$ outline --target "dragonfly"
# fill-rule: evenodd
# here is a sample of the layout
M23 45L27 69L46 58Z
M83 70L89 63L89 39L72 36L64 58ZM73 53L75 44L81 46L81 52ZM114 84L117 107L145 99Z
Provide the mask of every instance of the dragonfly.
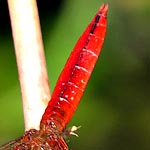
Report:
M0 147L0 150L59 150L67 150L69 149L64 139L65 129L67 125L71 119L80 101L97 60L100 53L103 45L106 32L108 4L102 4L98 11L77 42L66 63L63 70L60 75L57 82L50 100L46 109L42 117L40 124L40 130L33 129L29 129L31 130L25 132L23 136ZM73 127L69 132L69 134L73 133L77 128L73 129Z

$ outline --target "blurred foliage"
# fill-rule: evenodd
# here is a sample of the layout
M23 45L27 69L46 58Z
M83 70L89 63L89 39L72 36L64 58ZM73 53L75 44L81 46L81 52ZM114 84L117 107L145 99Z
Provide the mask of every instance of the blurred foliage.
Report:
M103 50L93 73L81 102L71 122L68 126L77 125L77 126L81 125L82 127L78 132L80 138L71 137L69 143L69 147L74 150L129 150L150 150L150 91L150 41L149 43L150 35L150 19L150 7L149 0L140 1L122 0L105 0L101 1L97 0L54 0L48 1L44 0L38 2L40 16L48 70L50 80L51 92L54 87L55 83L72 48L79 37L87 25L91 20L97 11L100 5L104 2L109 4L108 23L107 34ZM21 135L24 131L23 117L20 90L13 44L6 1L1 1L0 4L0 60L0 118L0 144L4 143Z

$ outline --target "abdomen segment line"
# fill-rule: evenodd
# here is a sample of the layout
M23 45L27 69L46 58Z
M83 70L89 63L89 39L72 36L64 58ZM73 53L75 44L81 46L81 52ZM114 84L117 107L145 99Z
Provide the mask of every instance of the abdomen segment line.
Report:
M80 69L88 73L90 73L87 69L81 66L78 66L76 63L75 68L76 68L80 70Z

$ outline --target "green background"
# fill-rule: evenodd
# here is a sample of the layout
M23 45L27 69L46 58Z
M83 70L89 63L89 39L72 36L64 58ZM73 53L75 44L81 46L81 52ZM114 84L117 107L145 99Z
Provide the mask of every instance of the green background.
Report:
M38 1L42 30L46 58L51 90L52 91L55 85L57 79L67 59L77 40L85 28L89 23L102 3L108 3L109 5L108 21L107 34L101 55L100 56L88 85L81 102L71 122L68 126L76 125L77 126L81 125L82 126L77 132L80 137L71 137L68 144L71 150L150 150L150 28L150 4L149 0L100 0L56 0L47 2L44 0L42 1ZM8 10L2 11L3 9L1 9L0 22L0 145L23 134L24 130L23 116L21 98L19 83L13 44L10 26L8 25L4 26L3 24L7 16ZM1 8L4 6L0 5Z

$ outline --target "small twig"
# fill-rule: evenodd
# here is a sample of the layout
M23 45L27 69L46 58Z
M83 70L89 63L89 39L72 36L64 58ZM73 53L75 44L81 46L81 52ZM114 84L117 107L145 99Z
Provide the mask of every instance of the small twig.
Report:
M50 98L49 84L48 79L45 59L42 39L38 14L36 0L8 0L8 3L11 21L15 50L17 62L18 67L19 77L21 88L23 103L24 116L25 124L25 130L28 130L32 128L39 129L39 125L41 117Z

